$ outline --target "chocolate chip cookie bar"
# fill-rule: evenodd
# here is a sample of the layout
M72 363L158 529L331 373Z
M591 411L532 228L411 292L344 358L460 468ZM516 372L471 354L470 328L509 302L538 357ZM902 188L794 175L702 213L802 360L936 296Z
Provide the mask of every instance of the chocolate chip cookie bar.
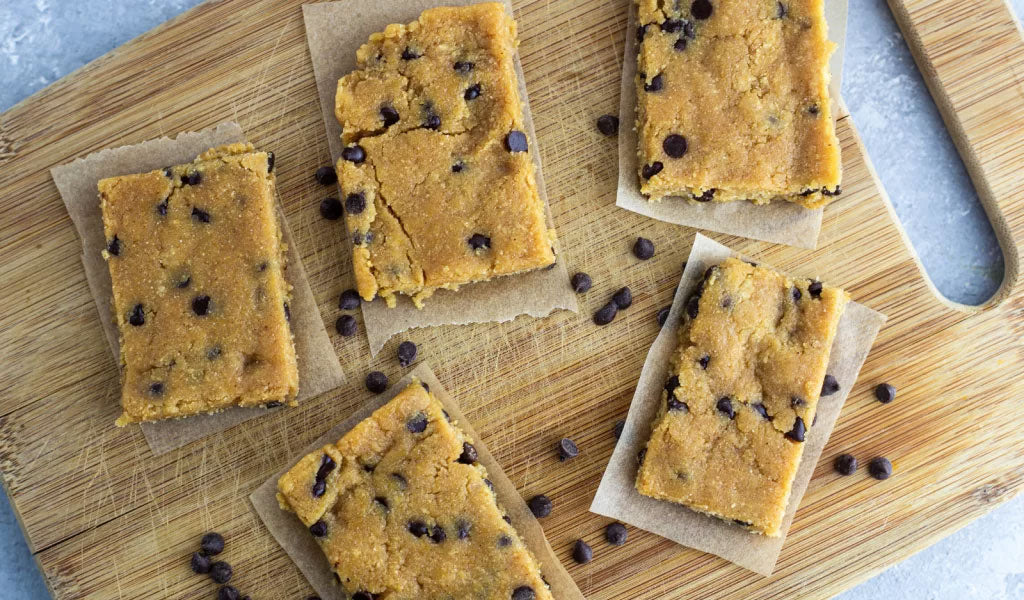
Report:
M397 294L409 295L417 307L438 288L455 289L464 284L537 269L554 263L553 232L547 228L544 204L538 194L525 126L514 63L516 25L502 4L489 3L462 7L442 7L425 10L415 23L390 25L381 33L375 33L357 52L358 69L339 80L336 97L336 116L343 129L344 150L337 163L358 291L368 301L379 295L392 307Z
M205 151L194 162L145 173L102 179L98 184L107 247L103 252L112 279L113 307L120 336L123 414L116 420L118 425L214 412L232 406L294 404L298 381L295 350L288 321L290 286L284 278L285 258L276 208L272 153L257 151L249 144L234 144Z
M348 432L337 443L305 456L278 480L278 498L281 508L295 513L319 543L346 593L353 598L440 598L498 600L552 599L535 559L501 510L471 440L452 422L432 392L416 380L394 398Z
M812 425L838 323L849 297L845 292L813 280L792 279L777 272L732 258L708 269L698 290L688 299L663 396L637 476L636 487L644 495L679 503L698 511L728 520L766 536L778 536L806 436Z
M694 202L723 202L747 200L760 205L781 199L812 208L823 206L840 193L840 151L830 107L828 60L836 45L828 41L823 0L750 0L736 3L723 0L636 0L638 12L637 125L641 192L655 201L665 196L679 196Z

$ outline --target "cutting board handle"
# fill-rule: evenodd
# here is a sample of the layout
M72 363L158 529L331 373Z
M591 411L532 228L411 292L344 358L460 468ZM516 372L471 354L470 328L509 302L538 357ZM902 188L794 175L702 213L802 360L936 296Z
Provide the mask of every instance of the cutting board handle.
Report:
M889 5L964 163L997 236L1004 256L1005 274L999 290L982 308L991 307L1009 298L1021 295L1020 255L1024 242L1024 39L1019 22L1004 0L888 0Z

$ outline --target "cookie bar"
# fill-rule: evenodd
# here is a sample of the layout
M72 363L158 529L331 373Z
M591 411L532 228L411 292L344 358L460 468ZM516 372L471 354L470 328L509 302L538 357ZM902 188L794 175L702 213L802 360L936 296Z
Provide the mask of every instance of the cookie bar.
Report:
M288 320L289 285L284 279L285 256L276 209L272 153L257 151L249 144L234 144L205 151L194 162L145 173L102 179L98 184L107 248L103 251L112 279L113 307L120 336L123 414L116 420L118 425L214 412L230 406L293 404L298 385L296 357Z
M320 544L344 590L353 598L438 598L496 600L552 599L535 559L499 507L485 468L477 462L477 452L466 435L451 422L434 394L416 380L394 398L344 435L340 440L306 456L278 480L278 499L282 509L294 512Z
M778 536L807 432L812 425L838 323L849 297L844 291L810 280L792 279L777 272L732 258L708 269L701 287L688 299L663 396L637 476L636 487L644 495L680 503L698 511L738 523L752 531L769 536Z
M464 284L536 269L554 263L553 232L547 228L545 208L537 190L525 126L514 63L516 25L502 4L492 3L460 7L426 9L416 21L407 25L392 24L357 51L358 68L338 81L335 115L343 128L344 150L337 166L351 242L357 291L368 301L379 295L392 307L397 293L409 295L417 307L438 288L455 289Z
M638 164L641 192L655 201L665 196L681 196L695 202L750 200L758 205L781 199L811 208L823 206L840 193L840 151L830 106L828 60L836 45L828 41L823 0L751 0L733 3L722 0L636 0L638 11L637 106Z

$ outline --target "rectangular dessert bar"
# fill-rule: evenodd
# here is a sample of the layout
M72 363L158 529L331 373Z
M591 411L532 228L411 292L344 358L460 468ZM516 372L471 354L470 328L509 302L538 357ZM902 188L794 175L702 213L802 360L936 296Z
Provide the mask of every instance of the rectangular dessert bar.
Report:
M661 404L637 474L636 487L644 495L676 502L769 536L778 536L803 448L806 432L812 425L838 323L848 299L846 292L814 281L794 278L732 258L708 269L700 288L688 299Z
M390 598L396 599L437 598L488 600L543 600L552 598L536 561L502 511L470 439L452 422L433 393L417 380L334 443L304 457L278 480L278 499L282 509L294 512L318 541L346 593L353 599Z
M781 199L811 208L823 206L840 193L841 163L830 103L828 60L836 45L828 41L823 0L748 0L733 2L721 0L638 0L637 130L641 192L655 201L665 196L680 196L694 202L750 200L758 205Z
M358 68L338 81L335 114L343 129L345 147L337 166L351 242L357 291L368 301L379 295L392 307L397 293L409 295L417 307L438 288L455 289L464 284L540 268L554 263L553 232L547 228L545 208L537 190L514 65L516 24L500 3L490 3L461 7L443 7L426 10L409 25L391 24L357 51Z
M296 357L288 319L289 285L284 278L285 256L276 209L272 153L255 151L250 144L234 144L205 151L192 163L145 173L102 179L98 184L107 247L103 252L111 276L115 316L120 336L123 411L117 425L213 412L229 407L293 403L298 387Z

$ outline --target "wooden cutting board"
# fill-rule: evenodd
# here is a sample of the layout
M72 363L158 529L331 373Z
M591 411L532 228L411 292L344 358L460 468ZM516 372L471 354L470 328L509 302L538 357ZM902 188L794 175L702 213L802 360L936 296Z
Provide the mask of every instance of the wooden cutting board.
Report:
M694 231L640 217L614 207L616 147L592 125L597 115L616 112L626 11L623 0L515 1L522 38L521 51L557 226L570 267L591 273L596 287L582 298L583 313L413 332L410 336L526 497L543 491L555 501L555 512L542 523L552 544L568 563L571 543L580 536L593 544L595 559L568 569L588 598L825 598L846 589L970 522L1024 488L1024 300L1017 257L1024 238L1024 100L1024 49L1019 30L1003 0L891 0L995 224L1006 259L1007 275L997 297L979 311L939 299L909 246L847 115L838 121L844 160L844 195L828 208L817 252L717 236L721 242L790 272L822 276L849 289L855 299L889 316L846 406L795 520L775 575L765 578L635 529L624 548L611 548L600 539L606 520L586 512L614 443L612 424L624 416L647 349L657 333L655 312L669 301ZM359 382L374 367L398 378L393 341L372 361L364 337L333 341L351 384L324 396L162 456L152 457L138 428L116 429L118 380L79 261L80 245L47 169L96 150L237 119L255 143L278 154L279 188L326 324L334 324L338 293L352 284L335 226L319 219L317 205L329 191L313 183L312 170L329 162L298 0L237 0L206 3L99 59L0 116L0 470L36 557L56 598L213 598L214 584L190 573L186 562L204 530L224 532L237 586L257 599L305 598L310 587L254 516L247 495L282 464L368 397ZM865 461L878 454L892 458L896 474L887 482L832 474L831 459L846 450ZM589 316L621 285L632 286L635 303L609 327L594 327ZM656 241L656 258L641 264L628 251L637 234ZM566 434L580 443L582 456L559 464L553 443ZM884 407L872 399L871 388L885 380L900 390L896 402Z

